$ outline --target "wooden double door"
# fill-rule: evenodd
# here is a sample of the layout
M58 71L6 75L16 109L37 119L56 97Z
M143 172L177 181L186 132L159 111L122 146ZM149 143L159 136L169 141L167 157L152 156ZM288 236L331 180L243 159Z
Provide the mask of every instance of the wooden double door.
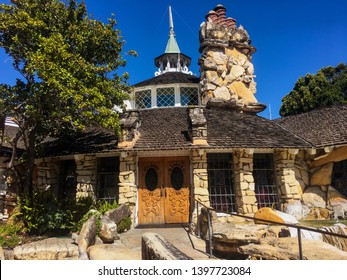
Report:
M153 224L176 223L185 223L189 222L189 188L190 184L189 173L189 157L175 157L155 158L139 158L139 205L138 212L139 224Z

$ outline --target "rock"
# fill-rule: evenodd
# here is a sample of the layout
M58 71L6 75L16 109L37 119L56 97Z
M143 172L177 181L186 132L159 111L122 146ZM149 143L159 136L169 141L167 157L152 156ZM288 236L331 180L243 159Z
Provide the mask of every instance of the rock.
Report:
M50 238L43 240L29 243L19 246L15 247L13 252L15 260L63 260L78 259L79 254L77 245L73 245L70 238Z
M326 164L316 169L311 176L310 183L311 186L318 185L330 185L331 183L331 178L333 166L333 162Z
M132 214L128 205L122 204L124 205L120 205L118 208L107 211L104 215L105 216L106 216L112 221L117 224L125 218L129 217Z
M242 228L237 228L232 224L214 223L213 226L213 234L212 239L213 247L213 251L216 256L218 256L229 259L244 259L248 257L238 253L237 249L239 246L251 243L258 243L259 239L257 235L252 231Z
M83 225L80 234L78 238L79 259L88 259L87 252L87 248L95 243L96 229L96 216L92 215Z
M87 251L90 260L141 260L141 253L139 250L135 251L129 249L124 246L124 245L114 243L116 244L102 244L90 246Z
M299 251L298 242L297 238L267 238L261 240L260 244L250 244L241 246L237 249L240 254L249 255L251 259L278 260L299 260ZM321 241L314 240L302 239L303 258L307 260L347 260L347 252L342 251L331 245Z
M284 212L294 217L298 220L299 220L303 219L309 215L310 211L310 210L308 207L308 206L302 204L301 201L296 200L296 201L289 202L285 207L285 208Z
M103 216L102 220L102 224L101 228L99 232L99 236L101 240L105 243L111 243L115 241L113 240L119 239L119 237L117 233L117 225L106 216Z
M214 92L215 98L225 100L229 100L230 98L230 94L228 88L224 86L220 87L217 87Z
M319 188L321 187L308 187L302 196L302 197L304 204L308 206L308 207L312 207L325 208L326 206L326 194Z
M346 213L347 211L347 198L334 188L335 187L329 186L328 193L328 204L333 207L338 206L342 206L344 212Z
M330 244L343 251L347 252L347 239L329 235L327 234L323 234L322 238L324 241L325 242ZM327 227L322 227L319 229L332 233L336 233L341 234L347 236L347 226L343 224L339 223L335 224L335 225Z
M254 217L260 219L276 222L293 224L297 224L298 223L297 219L293 216L282 212L277 210L272 209L268 207L263 207L265 208L261 208L255 213ZM255 221L255 223L260 224L265 223L267 222Z
M145 260L191 260L191 258L182 252L161 236L159 234L147 232L142 235L142 259Z
M2 247L0 245L0 261L3 260L5 260L5 257L4 252Z
M329 219L330 217L330 213L328 209L324 208L311 208L311 212L310 213L305 219L310 220L314 220Z

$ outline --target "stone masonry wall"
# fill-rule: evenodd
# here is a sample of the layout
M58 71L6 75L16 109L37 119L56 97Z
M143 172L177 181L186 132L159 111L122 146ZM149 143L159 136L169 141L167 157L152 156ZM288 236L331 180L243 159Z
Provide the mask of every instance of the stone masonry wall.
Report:
M294 149L288 149L284 150L279 150L275 151L274 157L276 172L278 189L279 193L280 203L284 204L291 203L296 200L299 201L301 197L302 190L300 184L296 178L295 169L295 160L298 150Z
M76 197L96 196L96 164L97 158L93 155L75 155L76 169L77 182L76 193Z
M119 185L119 200L118 205L126 204L130 207L132 214L132 222L133 226L136 217L136 213L135 208L137 200L137 189L135 176L136 172L136 157L134 153L129 153L124 157L120 156L120 165L119 182L118 187Z
M237 213L248 214L255 213L258 209L256 204L255 189L255 185L253 175L253 151L239 150L234 153L233 159L234 169L234 180L236 195Z
M200 46L201 58L199 59L201 82L201 100L203 105L210 106L226 107L244 111L257 112L264 110L266 106L258 102L254 95L256 92L256 84L254 80L254 67L251 61L255 48L250 45L250 39L247 32L242 26L236 27L236 19L226 17L226 10L222 5L218 5L206 15L206 21L201 24L200 31Z

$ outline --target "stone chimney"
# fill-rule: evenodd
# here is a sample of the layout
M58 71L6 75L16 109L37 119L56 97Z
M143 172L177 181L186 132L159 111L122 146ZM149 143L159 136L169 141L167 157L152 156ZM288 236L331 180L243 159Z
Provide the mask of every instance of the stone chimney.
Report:
M199 61L201 80L201 103L207 107L222 107L255 113L263 111L267 106L258 102L254 95L256 92L256 87L253 63L251 63L252 55L256 50L251 44L249 36L247 32L242 26L236 27L236 20L226 16L226 8L219 4L205 16L206 21L201 24L200 31L200 46L199 50L201 54Z
M139 112L136 110L129 110L122 114L120 120L121 134L119 138L118 146L124 148L129 148L133 147L139 135L138 127L140 122L139 117Z
M208 145L207 140L207 122L205 117L203 113L203 108L201 107L195 106L197 107L191 107L187 110L189 110L189 124L190 122L189 134L192 140L192 144L198 146L203 145Z

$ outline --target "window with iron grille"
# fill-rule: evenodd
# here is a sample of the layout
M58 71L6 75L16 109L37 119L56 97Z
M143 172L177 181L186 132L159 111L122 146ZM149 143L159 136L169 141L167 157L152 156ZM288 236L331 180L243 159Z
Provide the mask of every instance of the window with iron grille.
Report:
M175 106L175 94L173 86L172 88L158 88L157 91L157 107L168 107Z
M180 102L182 106L194 105L198 105L198 88L192 87L181 87L180 90Z
M347 160L342 160L344 161L336 162L334 163L332 175L332 186L336 188L339 192L345 196L347 196Z
M139 109L150 108L152 107L151 98L151 90L149 89L147 90L139 91L135 92L135 100L136 108Z
M106 157L104 158L99 158L97 164L97 198L100 199L107 200L111 202L116 201L118 204L119 192L119 185L118 187L119 179L119 157Z
M254 154L253 159L253 174L255 185L255 190L258 208L266 207L270 207L275 209L279 209L278 191L276 185L274 163L272 154Z
M232 154L208 154L207 157L208 177L208 181L209 197L211 207L217 210L228 212L236 212L236 206L235 199L233 178L232 161Z

